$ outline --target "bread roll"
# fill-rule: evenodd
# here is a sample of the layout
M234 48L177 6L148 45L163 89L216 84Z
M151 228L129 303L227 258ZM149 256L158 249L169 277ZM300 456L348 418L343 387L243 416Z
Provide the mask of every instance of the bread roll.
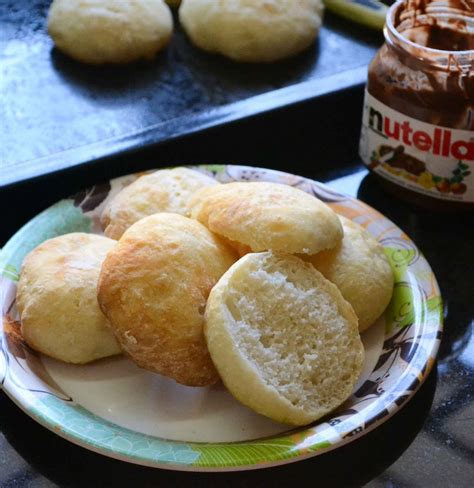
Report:
M319 0L183 0L179 10L180 21L185 31L196 46L207 51L221 54L236 61L251 62L271 62L292 56L304 50L314 43L322 23L323 3Z
M170 212L186 215L188 211L188 203L190 198L198 189L217 184L217 181L199 172L185 168L174 168L161 170L142 176L118 193L107 205L102 213L101 220L105 235L114 239L119 239L130 226L142 218L160 212Z
M320 200L296 188L281 184L262 182L235 182L203 189L197 192L190 200L191 216L205 225L212 231L240 245L247 246L254 252L269 250L290 253L314 254L324 249L332 248L340 242L343 236L342 226L336 214Z
M66 362L80 364L120 353L120 348L108 326L106 318L100 310L97 301L96 287L101 265L107 253L115 246L116 242L102 236L80 233L71 233L47 240L30 252L23 261L17 292L17 305L21 320L21 330L26 343L32 348L49 356Z
M248 254L235 263L221 278L211 292L206 309L205 335L211 356L225 385L236 398L252 409L276 421L296 425L303 425L317 420L341 404L351 393L362 368L364 353L357 326L357 319L350 305L344 300L336 286L327 280L311 265L294 256L265 252L256 254Z
M53 0L48 14L48 30L57 48L78 61L91 64L118 63L127 63L142 59L151 59L167 44L172 34L173 20L169 7L161 0Z
M306 258L328 279L338 287L344 297L352 306L359 320L359 329L361 333L375 322L387 307L392 297L394 279L391 267L382 247L365 229L343 216L340 217L344 230L344 237L341 243L332 250L324 251Z
M200 223L177 214L160 213L142 219L127 230L116 246L108 255L103 265L98 286L98 297L101 308L110 321L113 330L124 351L141 367L175 379L179 383L191 386L204 386L217 382L218 375L209 355L203 333L204 311L209 292L220 277L236 259L234 253Z

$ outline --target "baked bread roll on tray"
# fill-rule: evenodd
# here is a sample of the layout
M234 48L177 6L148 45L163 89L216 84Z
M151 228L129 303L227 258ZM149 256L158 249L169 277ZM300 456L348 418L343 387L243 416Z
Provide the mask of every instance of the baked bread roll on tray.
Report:
M323 4L321 0L183 0L179 10L180 22L192 42L198 47L207 51L220 54L236 61L256 63L266 63L276 61L296 55L313 44L318 35L322 22Z
M79 61L90 64L104 64L108 63L121 64L128 63L143 59L152 59L170 40L173 28L173 21L170 9L163 0L53 0L48 15L48 31L58 49L69 56Z

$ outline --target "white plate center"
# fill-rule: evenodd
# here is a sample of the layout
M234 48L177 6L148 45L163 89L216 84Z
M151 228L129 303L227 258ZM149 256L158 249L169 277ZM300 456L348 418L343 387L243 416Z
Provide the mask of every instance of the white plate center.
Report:
M130 430L165 439L189 442L233 442L256 439L279 434L292 429L290 426L274 422L254 412L241 404L231 396L221 382L211 387L201 388L186 387L164 377L141 369L125 357L113 358L82 366L74 366L43 357L43 364L53 379L78 404L100 417ZM381 351L384 337L384 324L381 320L362 335L366 352L365 365L356 387L360 386L367 378L375 365Z

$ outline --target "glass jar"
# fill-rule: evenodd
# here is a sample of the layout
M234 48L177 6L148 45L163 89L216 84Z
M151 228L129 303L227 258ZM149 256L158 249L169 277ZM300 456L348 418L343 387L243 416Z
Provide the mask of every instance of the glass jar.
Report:
M365 98L360 146L360 154L364 162L389 191L415 204L435 209L450 210L474 210L474 1L429 1L399 0L389 9L384 30L385 43L370 64Z

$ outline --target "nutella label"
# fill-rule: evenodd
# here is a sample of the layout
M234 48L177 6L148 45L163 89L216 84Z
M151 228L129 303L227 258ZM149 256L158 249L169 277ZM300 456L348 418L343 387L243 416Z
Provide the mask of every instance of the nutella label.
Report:
M375 172L401 186L438 199L470 202L474 202L474 131L452 129L422 122L395 111L372 96L366 89L365 97L360 145L360 155L364 163Z

